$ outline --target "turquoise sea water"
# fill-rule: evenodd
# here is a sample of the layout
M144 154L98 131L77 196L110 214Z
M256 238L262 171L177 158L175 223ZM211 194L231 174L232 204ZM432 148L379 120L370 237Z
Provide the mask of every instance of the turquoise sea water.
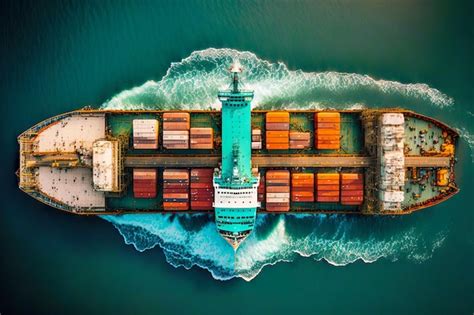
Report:
M384 3L378 1L348 2L257 2L161 1L156 3L103 1L99 2L30 1L2 4L2 57L1 61L2 131L2 187L0 283L0 314L174 313L283 313L469 314L474 311L474 219L471 201L473 172L474 119L473 8L471 3L408 1ZM246 70L244 79L248 88L255 90L254 107L290 108L335 108L402 106L442 120L462 132L458 148L457 180L462 192L443 204L403 218L368 218L345 216L259 216L255 231L235 256L216 232L210 216L134 216L87 218L68 215L42 205L18 191L14 173L18 165L16 135L43 118L87 105L110 108L203 108L217 106L216 91L227 85L226 67L233 58L239 58Z

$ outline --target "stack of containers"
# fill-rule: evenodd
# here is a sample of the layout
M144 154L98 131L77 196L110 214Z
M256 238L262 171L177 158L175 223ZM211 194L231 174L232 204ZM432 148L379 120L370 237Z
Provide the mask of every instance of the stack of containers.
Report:
M164 148L169 149L189 149L189 140L190 118L190 114L185 112L168 112L163 114L163 144Z
M258 192L258 200L259 202L263 202L265 199L265 177L263 174L260 178L260 180L257 192Z
M289 112L268 112L266 115L266 149L271 150L287 150L289 147Z
M315 115L315 144L317 149L329 149L336 150L340 148L340 112L316 112Z
M191 171L191 190L190 188L191 196L191 210L212 210L213 198L213 168L192 168Z
M358 173L341 173L341 204L346 205L361 205L363 201L364 188L363 185L363 175Z
M258 150L262 149L262 141L261 130L259 129L253 129L252 132L252 141L251 145L252 149L256 149Z
M189 206L189 171L186 169L165 169L163 173L163 204L164 210L188 210Z
M213 149L213 129L211 128L191 128L190 131L191 141L190 139L191 146L190 144L191 149Z
M264 201L265 191L265 179L264 175L260 174L260 178L259 185L257 191L258 197L258 201L260 202ZM253 166L252 171L253 176L257 177L259 176L259 172L258 167L254 167Z
M290 191L290 174L288 170L271 170L266 172L266 211L289 211L290 207L290 197L289 199Z
M292 173L291 202L314 202L314 173Z
M158 136L159 124L158 120L154 119L134 119L132 124L133 126L133 149L158 149Z
M316 181L317 198L317 202L339 202L339 173L318 173Z
M135 168L133 171L133 188L134 198L144 198L148 199L152 198L156 198L157 192L157 173L156 169Z
M290 149L305 149L310 147L310 132L300 132L292 131L289 133L290 145Z

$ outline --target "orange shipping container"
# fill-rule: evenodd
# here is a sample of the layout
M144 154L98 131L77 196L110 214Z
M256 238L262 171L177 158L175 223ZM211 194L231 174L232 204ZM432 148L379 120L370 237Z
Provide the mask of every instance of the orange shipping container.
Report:
M270 170L266 172L266 177L267 179L280 178L285 178L289 179L290 177L290 175L289 171L285 170Z
M340 130L336 129L317 129L315 133L318 138L321 136L326 135L335 135L339 136L340 134Z
M280 137L274 137L270 138L267 138L266 140L266 144L281 144L288 145L288 138Z
M310 138L310 133L308 132L300 132L290 131L289 135L290 139L295 140L309 140Z
M307 188L305 189L314 187L314 181L310 181L298 182L293 181L292 184L292 189Z
M166 112L164 113L163 114L163 121L189 121L190 119L190 114L186 112Z
M270 212L285 212L289 211L290 207L289 204L284 206L273 206L269 204L266 204L266 210Z
M279 143L276 144L272 143L267 143L266 146L267 149L270 150L288 150L289 148L289 144L285 144Z
M189 203L187 202L163 202L163 206L165 210L188 210L189 208Z
M294 180L305 179L309 179L313 180L314 178L314 174L312 173L292 173L292 179Z
M306 197L313 197L314 195L315 194L311 191L292 191L291 195L293 199L293 196Z
M266 188L266 192L269 193L289 193L290 191L290 187L288 186L267 186Z
M266 113L266 121L269 122L274 122L275 120L278 122L282 120L288 122L289 122L289 112L279 111L272 111Z
M339 180L339 174L337 173L317 173L317 179L335 179Z
M323 197L327 197L331 196L332 197L338 197L339 195L339 191L320 191L318 190L317 194L318 198L319 196Z
M340 124L336 122L317 122L317 128L320 129L327 129L340 130Z
M345 180L347 179L348 180L362 179L362 174L356 173L342 173L341 176L342 179Z
M280 137L284 138L288 138L289 136L289 132L287 131L266 131L266 137L269 138L280 138Z

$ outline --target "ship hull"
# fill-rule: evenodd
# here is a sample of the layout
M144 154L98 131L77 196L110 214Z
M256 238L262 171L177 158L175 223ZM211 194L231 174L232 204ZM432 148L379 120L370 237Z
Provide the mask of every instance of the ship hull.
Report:
M220 111L206 110L190 110L191 128L209 127L213 129L214 144L212 149L167 149L163 147L161 127L159 133L160 144L154 150L136 149L132 147L132 119L156 117L161 125L164 111L94 110L86 109L63 114L43 121L24 132L18 138L20 149L19 185L22 190L39 201L55 208L79 215L91 215L137 213L214 213L212 208L195 210L191 209L170 210L163 207L163 188L158 174L157 195L154 201L132 198L132 172L134 168L154 168L161 174L165 169L176 168L185 169L218 167L220 160ZM447 153L440 150L442 139L450 138L455 147L458 136L456 131L438 120L406 110L389 108L380 110L347 110L337 111L342 116L341 131L341 148L337 150L317 150L314 144L314 124L313 117L316 111L308 110L288 110L292 118L289 129L311 132L311 147L306 149L268 150L263 143L262 149L252 149L252 163L263 176L267 170L284 169L291 173L306 172L316 174L320 172L343 172L363 174L366 180L364 184L364 202L356 206L343 206L339 203L299 202L291 200L289 211L267 210L264 199L258 213L309 213L371 215L403 215L435 205L448 199L460 191L454 181L455 152ZM104 193L104 199L91 190L88 196L97 206L88 206L78 191L70 191L79 201L69 198L66 202L54 196L54 190L46 191L46 186L51 184L46 173L58 172L57 178L63 178L65 170L70 169L69 173L77 172L76 180L84 172L89 172L91 167L82 161L77 147L73 150L66 147L62 150L41 150L41 145L58 145L59 141L40 139L54 128L59 128L69 117L81 117L90 122L95 119L103 121L104 134L97 138L124 138L127 146L123 150L122 168L125 187L121 193ZM404 186L408 200L399 211L384 211L377 208L374 193L377 178L370 173L376 166L376 157L367 144L367 136L370 125L370 115L376 115L384 112L401 113L407 118L406 141L413 150L405 153L406 169L407 174L415 174L413 179L409 175ZM259 128L265 135L265 114L270 111L252 111L252 128ZM441 188L432 184L436 179L436 173L440 168L449 170L449 183ZM416 144L421 135L427 128L426 150L420 151ZM433 150L429 150L432 138L438 139L437 144L432 144ZM79 129L76 136L81 137L84 131ZM55 189L59 189L59 183L55 182ZM75 206L75 202L84 202L79 206ZM43 141L39 146L34 141Z

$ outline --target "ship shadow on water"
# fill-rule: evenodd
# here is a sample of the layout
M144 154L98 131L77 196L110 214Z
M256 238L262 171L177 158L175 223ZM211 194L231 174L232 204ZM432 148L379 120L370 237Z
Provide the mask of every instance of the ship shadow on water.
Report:
M173 214L169 217L169 221L177 220L184 229L189 232L197 232L203 228L206 224L214 223L214 215L203 213L205 214Z

